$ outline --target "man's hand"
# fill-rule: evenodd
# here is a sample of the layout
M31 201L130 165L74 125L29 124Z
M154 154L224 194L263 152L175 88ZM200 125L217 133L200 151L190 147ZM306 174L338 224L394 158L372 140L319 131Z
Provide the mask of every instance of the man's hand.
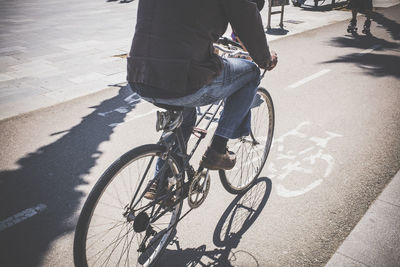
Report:
M267 66L266 70L270 71L275 68L278 62L278 57L276 52L274 51L270 51L271 57L271 61L269 65L270 66Z

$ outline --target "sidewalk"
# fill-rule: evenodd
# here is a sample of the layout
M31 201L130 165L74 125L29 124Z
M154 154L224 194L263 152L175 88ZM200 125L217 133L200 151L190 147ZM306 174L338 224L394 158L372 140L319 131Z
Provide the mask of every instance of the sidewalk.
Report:
M400 174L400 170L381 194L370 207L366 213L350 234L336 252L326 266L328 267L349 266L379 266L396 267L400 266Z

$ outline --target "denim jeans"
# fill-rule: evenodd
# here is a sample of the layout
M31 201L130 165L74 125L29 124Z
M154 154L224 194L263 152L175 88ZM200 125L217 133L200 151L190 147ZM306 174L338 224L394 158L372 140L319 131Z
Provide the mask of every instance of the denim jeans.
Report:
M183 129L192 127L195 123L195 107L208 105L222 99L225 101L223 111L219 120L215 134L230 139L234 139L243 136L249 135L251 119L250 109L260 81L260 71L256 64L245 59L230 58L223 59L224 67L220 75L209 84L203 87L193 94L178 98L169 99L151 98L142 98L150 102L169 105L184 106L184 125ZM131 87L142 86L142 90L145 85L131 84Z

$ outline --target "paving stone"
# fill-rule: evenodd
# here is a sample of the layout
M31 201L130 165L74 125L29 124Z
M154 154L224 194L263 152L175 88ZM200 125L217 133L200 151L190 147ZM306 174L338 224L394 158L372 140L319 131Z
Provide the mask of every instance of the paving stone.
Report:
M26 47L16 46L10 46L12 47L8 47L0 48L0 54L5 54L9 55L14 53L18 53L26 51Z
M12 80L15 78L13 77L12 77L6 74L0 73L0 82L5 81Z
M44 89L40 88L35 88L26 87L22 88L9 88L9 90L1 89L0 90L0 105L4 104L5 103L10 103L18 101L25 98L29 98L33 96L42 95L48 92Z
M10 67L11 71L5 73L5 74L15 78L30 77L43 78L57 75L63 73L61 70L54 66L50 63L44 60L34 60L36 61L32 61Z
M90 72L82 75L71 78L69 80L77 84L86 82L93 81L104 78L105 76L105 75L94 72Z
M108 76L122 72L126 72L127 66L126 60L120 59L121 58L115 59L114 57L114 60L104 63L100 63L93 69L97 72Z
M30 77L22 77L24 78L11 79L13 80L0 81L0 89L5 88L14 88L22 87L26 85L28 86L31 85L31 84L34 79Z
M21 64L22 62L16 58L12 56L0 56L0 61L1 63L0 68L1 72L6 71L6 70L9 66L18 65L16 64Z
M65 88L47 93L44 94L44 96L54 99L58 101L65 101L92 93L96 92L107 87L107 82L104 80L91 80L93 81L78 84L76 85Z
M127 75L125 71L118 73L108 76L107 75L106 82L107 80L107 85L110 86L117 84L126 83L127 79L126 78Z
M93 40L87 40L89 41L77 42L68 43L60 44L59 46L64 49L77 51L78 50L87 50L92 48L96 48L97 46L101 45L101 42Z
M48 92L54 91L55 90L59 90L65 88L72 87L70 86L75 86L76 84L66 79L65 75L56 75L58 76L54 76L42 78L30 78L30 80L26 82L28 84L33 87L39 87L44 89Z

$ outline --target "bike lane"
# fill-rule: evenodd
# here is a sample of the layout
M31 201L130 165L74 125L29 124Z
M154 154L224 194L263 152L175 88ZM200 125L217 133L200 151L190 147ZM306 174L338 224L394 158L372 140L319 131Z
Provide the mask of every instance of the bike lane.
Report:
M173 266L211 264L225 266L236 265L241 266L322 265L327 261L399 167L398 116L398 74L391 64L397 59L396 42L391 36L390 24L382 25L383 29L373 28L382 47L377 53L390 56L391 61L374 63L376 56L360 62L348 57L345 62L340 56L359 54L376 44L355 42L350 38L340 39L345 33L346 23L340 23L275 42L270 46L280 54L280 66L268 75L263 84L270 91L275 102L277 116L275 143L260 180L249 192L240 197L229 195L220 184L217 174L213 172L210 195L202 206L179 224L175 240L160 262L160 266ZM13 120L3 123L4 143L29 143L16 154L11 145L3 145L2 158L7 158L7 166L18 164L2 175L8 178L16 178L12 188L5 178L1 183L14 189L2 194L3 200L26 208L41 203L48 205L46 210L28 220L1 233L3 255L21 265L68 266L72 263L72 233L82 202L98 176L114 159L131 147L157 140L154 125L153 107L147 104L139 106L140 100L128 93L127 88L114 88L109 91ZM13 214L21 210L16 207L9 207L2 212ZM372 66L378 75L370 75ZM26 257L17 259L15 252Z

